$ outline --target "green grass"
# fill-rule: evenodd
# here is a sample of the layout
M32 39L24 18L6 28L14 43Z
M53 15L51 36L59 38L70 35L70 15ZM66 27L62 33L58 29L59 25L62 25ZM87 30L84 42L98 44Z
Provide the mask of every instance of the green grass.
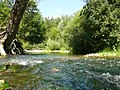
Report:
M103 51L96 53L99 54L101 56L120 56L120 50L115 50L117 51L111 50L103 50Z

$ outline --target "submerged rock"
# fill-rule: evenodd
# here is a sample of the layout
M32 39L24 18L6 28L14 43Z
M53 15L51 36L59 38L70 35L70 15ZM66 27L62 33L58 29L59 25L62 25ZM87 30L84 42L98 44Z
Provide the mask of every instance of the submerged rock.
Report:
M60 69L58 68L52 68L52 70L50 71L55 72L59 72Z
M15 63L9 63L5 65L5 69L9 69L11 67L9 66L14 66L18 64Z
M23 66L15 63L9 63L7 64L6 64L2 66L1 65L0 71L0 75L4 75L13 73L18 72L21 70L22 67Z

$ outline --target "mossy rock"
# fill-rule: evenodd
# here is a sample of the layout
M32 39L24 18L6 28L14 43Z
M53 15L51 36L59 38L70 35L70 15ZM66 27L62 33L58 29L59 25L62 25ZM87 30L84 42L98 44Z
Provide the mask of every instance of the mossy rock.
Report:
M0 80L0 90L6 90L6 88L10 88L10 86L8 82L4 80Z
M9 64L2 65L0 68L0 75L4 75L13 73L18 72L20 72L22 68L22 65L21 65L14 63L7 63Z

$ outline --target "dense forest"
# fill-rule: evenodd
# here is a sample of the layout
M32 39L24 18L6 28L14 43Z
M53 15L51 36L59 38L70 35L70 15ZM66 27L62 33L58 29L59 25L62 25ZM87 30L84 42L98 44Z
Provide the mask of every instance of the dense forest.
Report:
M79 10L72 15L70 16L63 16L55 18L43 18L41 13L40 11L37 7L36 1L34 0L30 0L25 11L22 19L20 23L18 32L17 33L17 39L20 40L23 45L24 49L36 49L57 50L70 50L72 53L77 54L83 54L94 53L105 50L118 51L120 50L120 0L90 0L86 1L86 5L80 10ZM14 3L15 2L11 2L11 0L0 0L0 29L4 28L10 15L10 12Z

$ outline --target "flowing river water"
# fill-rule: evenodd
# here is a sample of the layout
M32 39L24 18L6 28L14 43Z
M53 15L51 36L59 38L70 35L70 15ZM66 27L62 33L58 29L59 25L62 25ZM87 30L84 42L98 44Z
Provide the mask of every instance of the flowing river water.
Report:
M3 79L9 82L13 89L14 90L120 90L120 58L92 58L94 57L89 58L82 56L69 55L51 54L40 54L38 55L17 55L9 56L5 58L0 58L0 66L7 64L8 62L10 63L14 63L19 64L23 67L21 67L16 71L18 72L8 74L6 75L0 75L0 79Z

